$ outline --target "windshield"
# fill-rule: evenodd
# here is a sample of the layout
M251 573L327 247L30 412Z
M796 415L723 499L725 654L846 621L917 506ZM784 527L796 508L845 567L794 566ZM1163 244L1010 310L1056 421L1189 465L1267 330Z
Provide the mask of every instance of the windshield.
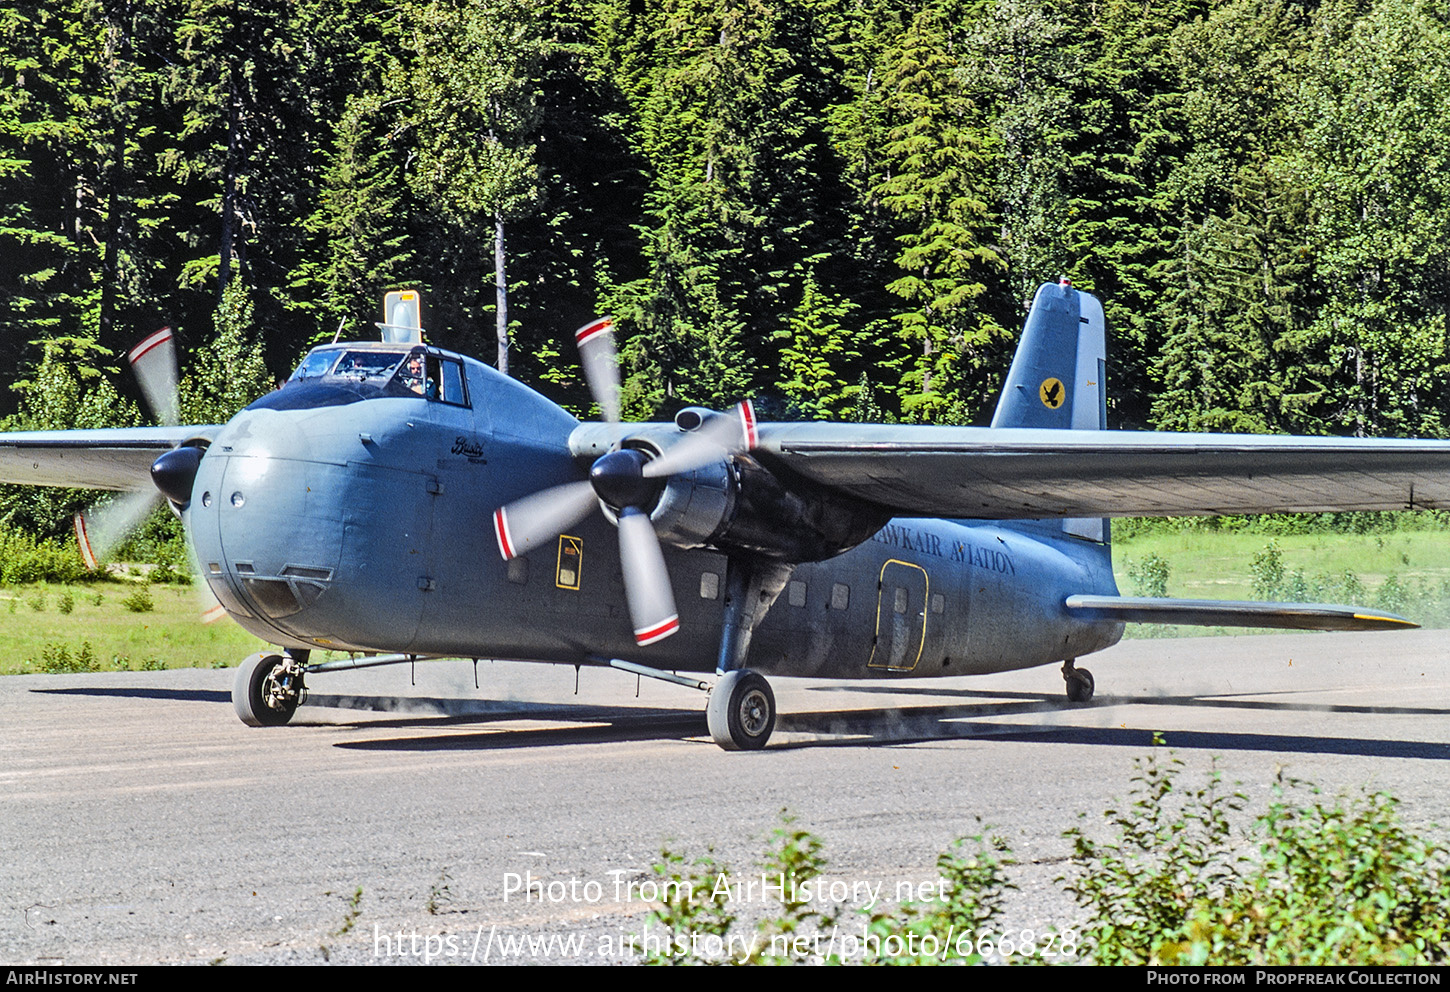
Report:
M356 350L341 348L324 348L315 350L307 355L288 381L296 381L329 377L346 379L351 381L381 383L390 377L405 356L406 352L397 352L370 350Z
M251 407L274 409L303 409L341 405L380 397L413 398L423 395L429 399L467 405L465 394L450 384L448 396L439 396L436 369L420 377L419 370L424 361L423 348L386 349L328 346L315 349L305 357L283 388L260 398ZM452 365L459 365L456 359L450 359ZM432 365L437 366L437 359L430 359Z

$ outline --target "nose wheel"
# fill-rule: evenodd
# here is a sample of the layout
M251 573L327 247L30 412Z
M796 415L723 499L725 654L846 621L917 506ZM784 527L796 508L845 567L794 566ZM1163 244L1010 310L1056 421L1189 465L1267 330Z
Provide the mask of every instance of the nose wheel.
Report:
M290 721L305 692L305 688L301 663L289 655L263 653L259 652L248 657L239 665L233 688L232 697L235 712L244 724L255 727L284 725Z
M709 729L714 742L725 750L756 750L764 747L774 729L776 709L773 693L766 679L754 671L743 669L728 672L721 676L710 693L706 712Z

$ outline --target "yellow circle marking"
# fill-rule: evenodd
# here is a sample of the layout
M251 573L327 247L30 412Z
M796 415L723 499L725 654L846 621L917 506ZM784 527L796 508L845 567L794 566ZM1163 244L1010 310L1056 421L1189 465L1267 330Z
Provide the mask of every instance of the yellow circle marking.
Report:
M1039 396L1045 406L1054 410L1061 407L1066 398L1065 388L1060 380L1056 378L1048 378L1043 381L1039 388Z

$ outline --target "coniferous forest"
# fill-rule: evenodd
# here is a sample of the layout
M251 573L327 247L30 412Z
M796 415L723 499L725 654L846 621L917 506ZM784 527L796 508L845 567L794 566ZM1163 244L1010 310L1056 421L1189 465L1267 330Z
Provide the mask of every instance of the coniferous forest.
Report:
M1443 436L1450 431L1450 12L1443 3L1381 0L11 0L0 8L0 370L11 427L123 425L144 416L118 366L123 349L163 324L176 328L184 353L184 415L195 421L222 420L322 339L372 336L385 289L423 288L430 340L494 362L582 415L590 413L570 333L599 313L614 316L626 370L625 415L642 419L754 395L764 417L971 423L990 412L1033 289L1064 274L1103 300L1109 319L1111 426L1162 429Z

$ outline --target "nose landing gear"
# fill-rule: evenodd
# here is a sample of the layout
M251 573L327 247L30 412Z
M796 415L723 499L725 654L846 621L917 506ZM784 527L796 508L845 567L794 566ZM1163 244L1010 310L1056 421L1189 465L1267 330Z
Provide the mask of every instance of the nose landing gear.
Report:
M231 696L235 712L244 724L255 727L282 726L289 722L306 693L303 668L307 657L295 657L291 654L275 654L259 652L248 657L239 665Z

